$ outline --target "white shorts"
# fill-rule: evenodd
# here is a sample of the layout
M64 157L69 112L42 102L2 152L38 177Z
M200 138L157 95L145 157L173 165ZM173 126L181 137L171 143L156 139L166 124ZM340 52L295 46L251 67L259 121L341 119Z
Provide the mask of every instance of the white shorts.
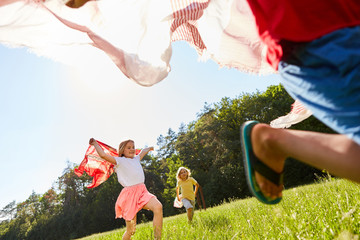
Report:
M187 211L189 208L193 208L194 210L195 206L195 200L182 199L182 202L184 206L186 209Z

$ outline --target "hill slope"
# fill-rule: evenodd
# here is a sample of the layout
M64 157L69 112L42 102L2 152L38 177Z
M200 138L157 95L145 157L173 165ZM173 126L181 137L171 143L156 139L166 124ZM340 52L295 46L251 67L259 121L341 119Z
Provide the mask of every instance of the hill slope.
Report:
M186 215L182 214L164 219L163 232L163 239L237 239L359 239L360 233L360 185L345 180L333 179L327 179L315 184L308 185L284 191L282 201L274 206L265 205L253 198L232 201L203 211L196 210L192 224L188 224ZM80 240L101 240L120 239L125 229L123 228L118 230L92 235ZM132 239L152 239L152 222L143 224L138 224L136 232Z

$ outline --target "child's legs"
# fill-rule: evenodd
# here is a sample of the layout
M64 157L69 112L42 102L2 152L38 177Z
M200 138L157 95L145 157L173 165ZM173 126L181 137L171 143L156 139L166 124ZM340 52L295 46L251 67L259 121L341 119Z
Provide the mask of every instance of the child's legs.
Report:
M155 239L161 239L161 235L163 220L163 212L162 205L156 197L154 197L149 200L149 202L142 208L152 210L154 215L153 221L154 231L154 235Z
M194 213L194 206L195 201L189 200L185 198L183 199L182 200L183 204L186 209L187 213L188 220L191 221L192 221L192 220Z
M187 211L187 216L189 221L192 221L194 211L193 208L188 208Z
M256 124L252 130L251 136L253 151L258 158L276 172L282 172L284 167L285 159L291 157L310 165L320 169L326 169L332 174L352 180L360 183L360 146L352 140L343 135L337 134L327 134L315 132L293 130L275 129L265 124ZM274 198L281 196L282 186L278 186L272 183L257 173L255 173L256 180L263 193Z
M193 205L193 209L191 218L195 217L194 216L195 210L195 200L192 200L191 203Z
M126 240L132 239L131 238L131 236L135 234L136 228L136 214L134 218L134 219L130 221L126 221L126 230L124 234L123 233L123 238L121 239Z
M320 169L325 169L337 176L360 182L360 154L360 52L360 26L340 29L300 47L283 61L279 65L279 72L282 78L282 83L292 97L299 100L320 120L336 131L344 135L325 134L310 132L273 129L265 125L256 125L253 130L252 139L255 155L266 164L277 172L282 171L286 157L291 157ZM281 188L269 182L259 174L255 173L256 179L261 189L266 195L276 197L281 196Z

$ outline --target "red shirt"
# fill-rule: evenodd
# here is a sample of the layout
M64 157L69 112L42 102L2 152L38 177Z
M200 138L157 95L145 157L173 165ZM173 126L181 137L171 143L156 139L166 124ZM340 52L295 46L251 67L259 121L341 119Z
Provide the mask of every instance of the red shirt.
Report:
M276 70L283 53L281 46L279 43L280 40L287 40L297 42L305 42L313 40L333 31L341 28L360 25L360 0L247 0L255 17L260 37L268 47L267 58L268 61Z

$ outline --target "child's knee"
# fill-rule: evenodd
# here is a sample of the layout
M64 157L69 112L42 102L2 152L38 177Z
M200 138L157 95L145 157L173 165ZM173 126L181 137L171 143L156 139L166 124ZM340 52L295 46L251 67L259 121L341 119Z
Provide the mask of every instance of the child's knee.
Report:
M278 134L278 129L274 129L269 126L270 125L262 124L258 124L254 126L253 133L254 134L252 137L255 141L262 144L262 146L266 146L268 147L272 145L277 142Z
M161 213L161 215L163 211L163 207L161 203L159 202L154 208L154 212Z

